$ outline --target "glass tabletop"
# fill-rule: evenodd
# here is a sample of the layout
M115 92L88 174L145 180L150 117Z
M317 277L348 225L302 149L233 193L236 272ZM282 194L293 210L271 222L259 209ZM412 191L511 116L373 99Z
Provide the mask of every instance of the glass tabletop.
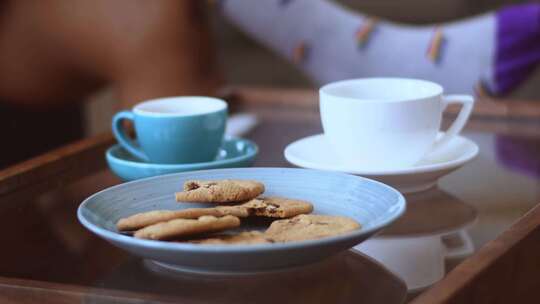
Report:
M92 235L76 221L76 208L83 199L97 191L120 182L107 169L28 201L0 206L0 239L4 245L1 250L0 277L84 286L87 290L116 290L169 297L176 297L195 302L263 302L275 302L274 295L287 294L290 301L317 299L323 302L348 303L361 298L367 303L383 300L387 303L400 302L403 297L403 284L379 265L359 254L349 251L321 263L287 272L271 273L263 276L209 277L188 276L165 272L150 263L136 258ZM540 130L540 122L531 120L527 121L490 120L471 123L463 135L476 143L480 148L480 155L460 169L440 179L438 186L425 192L407 195L408 209L405 215L378 237L407 237L448 234L457 231L467 231L476 249L496 237L540 201ZM300 138L323 132L318 117L312 113L284 113L269 109L258 113L260 124L247 136L259 145L260 153L254 166L267 167L292 167L283 157L283 150L287 144ZM0 282L0 290L8 288ZM376 282L379 287L370 287Z

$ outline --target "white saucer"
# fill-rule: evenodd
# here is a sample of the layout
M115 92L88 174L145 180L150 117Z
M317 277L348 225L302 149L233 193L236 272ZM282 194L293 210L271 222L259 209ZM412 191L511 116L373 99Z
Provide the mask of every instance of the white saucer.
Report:
M412 193L426 190L436 185L439 178L459 168L471 160L478 154L479 150L478 146L470 140L461 136L457 136L445 147L435 152L428 155L416 165L404 168L397 168L393 170L366 170L358 167L350 166L342 163L322 134L318 134L298 140L288 145L285 149L284 154L287 161L299 167L322 170L339 171L371 178L390 185L404 193ZM445 133L439 132L438 137L442 136Z

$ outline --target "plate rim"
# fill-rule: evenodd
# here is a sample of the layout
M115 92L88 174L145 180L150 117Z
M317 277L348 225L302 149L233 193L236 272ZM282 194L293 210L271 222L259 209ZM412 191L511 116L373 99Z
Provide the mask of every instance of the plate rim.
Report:
M229 254L277 251L283 251L313 247L317 247L342 241L346 241L363 236L367 238L397 220L406 210L406 200L402 193L396 189L384 183L372 179L339 172L332 172L332 174L347 176L347 178L359 178L382 186L395 193L398 198L395 209L387 219L368 229L362 229L341 235L328 237L322 239L301 241L286 243L258 244L239 245L205 244L176 243L153 240L138 239L105 229L92 223L83 216L83 210L86 206L94 197L112 189L123 187L128 185L146 182L150 180L202 172L219 171L256 170L262 169L279 170L311 171L322 172L327 175L329 171L311 169L274 167L255 167L253 168L234 168L201 170L168 174L150 177L131 181L112 186L95 193L83 200L77 209L77 218L82 225L93 233L109 241L110 240L124 244L142 246L146 248L187 252L210 253L225 253Z
M422 165L414 167L410 167L399 169L394 169L377 171L369 170L359 170L353 169L349 170L339 167L331 167L327 165L321 165L306 161L291 155L291 150L294 145L299 145L302 141L306 141L315 138L324 136L324 133L318 133L318 134L307 136L294 141L288 144L285 148L283 153L286 160L291 164L304 168L330 171L369 176L385 176L408 175L437 172L439 171L456 169L475 158L479 153L479 147L475 142L463 136L459 135L455 136L472 147L472 151L465 153L456 159L447 162L437 163L430 165Z

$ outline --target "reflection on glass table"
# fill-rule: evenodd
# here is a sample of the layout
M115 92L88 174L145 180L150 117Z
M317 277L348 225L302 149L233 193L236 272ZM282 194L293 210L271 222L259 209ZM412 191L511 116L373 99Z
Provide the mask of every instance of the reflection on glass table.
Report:
M445 273L445 261L452 259L463 259L474 252L474 247L466 229L476 221L477 215L476 209L472 206L438 188L433 188L427 191L406 195L407 203L407 211L403 216L379 235L359 245L356 249L372 257L382 263L406 282L409 292L417 292L432 285L443 277Z

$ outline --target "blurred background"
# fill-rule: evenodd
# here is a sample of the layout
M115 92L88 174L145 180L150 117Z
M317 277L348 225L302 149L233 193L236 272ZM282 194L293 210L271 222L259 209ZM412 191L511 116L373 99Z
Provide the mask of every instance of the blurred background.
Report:
M219 64L227 84L236 85L242 85L282 87L302 87L306 88L315 87L313 83L295 67L247 37L222 18L216 10L209 6L209 19L211 23L218 55ZM516 0L370 0L339 0L338 2L352 9L367 14L382 17L392 21L413 24L426 24L443 22L472 16L496 9L504 5L523 2ZM115 98L110 90L106 90L93 96L91 102L86 104L86 128L88 135L109 131L112 116L116 110ZM540 97L540 88L534 85L540 82L540 75L538 71L529 81L510 96L514 98L532 99Z

